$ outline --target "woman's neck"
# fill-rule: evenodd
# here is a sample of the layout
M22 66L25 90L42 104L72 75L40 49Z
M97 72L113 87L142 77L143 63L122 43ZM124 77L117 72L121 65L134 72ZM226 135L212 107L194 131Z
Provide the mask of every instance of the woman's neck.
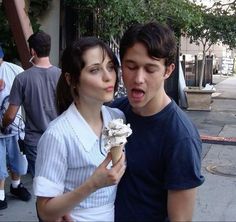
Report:
M90 105L86 103L87 104L82 104L78 101L76 101L75 104L77 109L86 121L90 126L96 135L99 136L101 135L101 133L103 125L103 121L101 109L101 105L96 105L92 104Z

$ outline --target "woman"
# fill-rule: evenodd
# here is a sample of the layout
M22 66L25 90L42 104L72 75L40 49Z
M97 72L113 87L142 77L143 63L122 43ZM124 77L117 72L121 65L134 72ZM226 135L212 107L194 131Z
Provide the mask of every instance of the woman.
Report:
M105 153L102 137L102 130L112 118L124 118L123 114L120 110L107 107L102 104L112 100L117 83L118 67L118 63L116 58L109 47L102 41L94 37L85 37L75 42L64 51L62 58L62 74L58 82L57 91L58 108L60 116L52 122L39 141L36 165L36 174L34 180L34 190L37 197L37 208L40 218L45 221L54 221L68 214L68 212L73 221L114 221L114 203L116 191L116 186L125 171L125 158L123 154L118 163L111 168L111 157Z

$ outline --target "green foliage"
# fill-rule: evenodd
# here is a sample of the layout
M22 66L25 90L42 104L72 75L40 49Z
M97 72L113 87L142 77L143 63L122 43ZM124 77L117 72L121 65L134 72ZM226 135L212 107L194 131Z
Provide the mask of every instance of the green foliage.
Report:
M152 12L151 17L157 18L155 19L169 24L173 29L175 32L177 37L179 37L184 33L188 31L190 25L191 26L195 26L199 24L202 20L200 11L198 6L186 0L177 0L179 1L173 0L153 0L149 1L149 11L151 11Z
M80 35L96 35L106 40L110 40L111 37L119 38L130 24L137 22L145 22L157 20L161 22L169 24L175 32L177 38L184 34L188 35L192 41L198 44L206 44L206 40L210 45L220 41L228 46L235 49L236 43L235 35L236 31L235 13L236 11L235 0L228 4L224 4L219 1L214 4L210 9L204 6L195 4L195 3L188 0L63 0L64 5L73 8L77 13L79 23L74 24ZM52 0L29 0L29 14L32 25L34 31L38 30L40 26L38 19L46 10L49 7ZM0 12L0 42L10 41L6 45L14 45L10 32L5 16L3 8Z
M86 23L82 22L87 19L93 19L93 34L108 39L112 36L121 36L128 25L129 25L135 22L146 22L156 20L169 24L175 32L177 37L179 37L183 34L187 34L191 39L199 44L201 43L201 39L206 38L209 44L213 44L220 40L224 43L232 47L235 47L235 28L236 24L235 19L235 0L229 4L224 4L219 1L214 4L210 9L205 6L196 4L187 0L128 0L124 1L116 0L64 0L65 4L78 9L81 34L85 33L87 28Z
M235 0L224 4L220 1L215 3L209 9L205 6L201 5L200 8L201 12L202 22L195 26L191 25L188 30L187 34L190 38L191 42L194 42L199 45L201 44L203 48L203 64L201 72L199 87L203 86L202 85L202 81L204 72L204 60L206 53L210 48L214 44L221 42L224 44L228 45L230 49L236 48L236 15L235 17L236 9L236 2Z
M100 19L100 24L105 30L105 32L101 30L99 30L99 35L103 35L103 37L105 33L105 38L109 38L109 36L118 36L122 35L127 26L128 26L133 23L138 22L143 22L147 16L147 11L143 10L145 9L145 1L143 0L124 1L114 0L115 1L110 1L109 5L104 5L103 9L101 11Z
M94 25L94 34L108 40L112 36L118 37L122 35L124 31L130 24L138 22L145 22L157 20L164 23L168 23L172 27L178 38L182 33L187 31L189 26L193 26L201 22L201 16L198 7L194 4L186 0L128 0L124 1L116 0L64 0L64 4L78 9L78 15L81 20L79 21L80 25L80 31L82 35L86 32L86 27L84 27L84 20L89 17L88 13L92 14Z
M4 50L5 55L4 58L6 61L13 61L17 58L19 61L19 56L17 50L16 45L11 32L9 23L8 22L4 7L2 3L0 3L0 43L2 46ZM35 0L29 0L29 11L28 11L33 31L37 31L40 27L40 24L38 23L38 19L46 10L49 6L52 0L39 0L41 1Z
M30 0L29 14L34 15L36 17L40 17L45 11L49 6L52 0Z
M4 57L5 60L7 61L11 61L15 58L17 58L19 57L17 52L15 43L13 39L8 21L7 21L5 12L3 7L0 3L0 43L4 51L5 56Z
M38 30L39 30L40 26L38 20L48 8L52 0L29 0L29 10L28 12L32 27L32 28L34 32Z
M88 25L87 27L88 22L85 22L92 19L93 23L93 33L89 33L91 34L99 36L104 39L108 39L112 36L117 36L121 35L125 27L135 21L135 22L140 21L140 22L144 21L145 15L144 17L145 0L120 1L118 0L103 0L99 1L93 0L64 0L64 4L68 6L68 5L77 10L79 21L80 30L81 35L89 34L87 33Z
M236 2L235 1L225 4L220 2L216 2L211 8L204 7L206 6L201 6L201 11L202 23L196 26L190 26L190 29L188 31L188 35L191 39L191 41L198 43L206 44L210 46L220 41L224 44L228 45L231 49L236 47L236 9ZM207 51L210 48L206 48Z

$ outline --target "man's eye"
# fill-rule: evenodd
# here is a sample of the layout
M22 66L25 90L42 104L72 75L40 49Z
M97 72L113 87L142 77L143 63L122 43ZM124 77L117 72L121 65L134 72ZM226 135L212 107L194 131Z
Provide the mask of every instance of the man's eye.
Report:
M153 73L157 70L152 69L146 69L147 73Z
M135 70L137 68L134 66L128 66L126 67L130 70Z

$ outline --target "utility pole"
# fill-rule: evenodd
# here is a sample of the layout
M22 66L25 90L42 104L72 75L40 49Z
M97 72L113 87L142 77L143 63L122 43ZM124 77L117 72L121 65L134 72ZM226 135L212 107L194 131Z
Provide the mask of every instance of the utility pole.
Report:
M3 0L2 2L5 8L6 13L14 39L16 43L17 48L20 58L22 66L25 69L31 67L31 63L29 62L30 56L29 48L28 47L27 40L31 34L33 34L32 26L27 13L26 7L25 0Z

